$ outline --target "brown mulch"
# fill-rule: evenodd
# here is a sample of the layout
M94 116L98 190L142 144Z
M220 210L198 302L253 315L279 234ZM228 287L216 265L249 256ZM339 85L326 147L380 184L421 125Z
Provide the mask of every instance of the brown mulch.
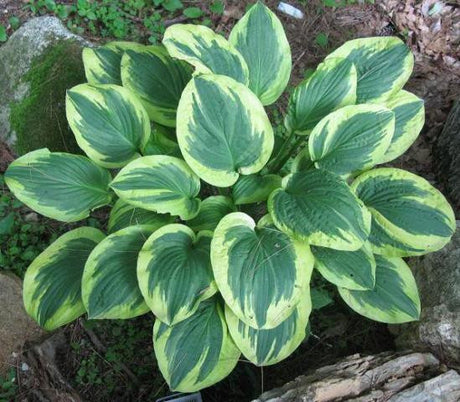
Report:
M398 31L407 34L406 42L412 49L416 57L417 61L427 63L427 59L436 64L425 66L431 70L435 65L451 71L460 76L460 3L435 0L424 0L416 2L412 0L386 0L379 3L380 7L385 11Z
M410 46L415 58L415 65L414 72L406 88L425 100L426 122L422 133L406 154L400 157L394 165L416 172L437 185L442 191L442 186L437 183L434 171L433 149L449 112L455 100L460 98L460 8L458 3L435 0L386 0L377 2L380 8L395 27L398 32L404 34L406 43Z

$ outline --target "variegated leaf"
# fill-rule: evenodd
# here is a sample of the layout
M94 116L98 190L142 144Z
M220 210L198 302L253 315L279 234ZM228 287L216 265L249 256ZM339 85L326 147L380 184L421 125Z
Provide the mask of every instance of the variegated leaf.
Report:
M452 209L443 195L424 179L412 173L397 168L378 168L362 174L352 183L352 188L372 214L372 230L369 239L375 253L391 257L401 256L421 255L438 250L448 243L455 230L455 217Z
M178 158L182 158L181 152L176 140L175 133L171 128L162 126L157 124L152 124L151 134L148 141L142 150L142 154L145 156L154 155L160 155L173 156Z
M127 203L120 198L115 204L110 213L108 224L108 232L111 233L118 231L129 226L140 225L147 227L153 231L165 225L173 222L174 218L167 214L158 214L158 213L140 208Z
M188 62L195 67L198 72L205 73L211 73L228 76L245 85L248 85L248 67L241 53L228 41L222 36L214 32L209 28L201 25L185 24L174 24L166 29L163 40L164 45L172 57Z
M384 102L402 88L412 73L414 62L414 58L408 47L398 37L370 37L351 40L341 46L327 57L325 61L335 58L345 58L350 61L355 65L357 72L357 103L380 103Z
M111 178L110 173L87 158L83 156L57 152L52 152L44 148L29 153L17 159L10 165L5 173L5 182L16 197L30 208L47 217L66 222L73 222L86 218L92 210L110 203L112 197L109 191L109 185Z
M268 201L268 209L277 227L292 236L306 240L312 245L352 251L360 248L369 235L371 219L370 214L359 199L355 195L345 181L338 176L327 171L314 169L290 174L283 179L282 187L271 194Z
M199 213L200 201L197 197L200 189L200 182L198 178L190 169L184 161L174 157L155 155L140 158L130 163L120 171L110 185L121 199L134 206L160 213L168 213L172 215L178 215L183 219L191 219Z
M336 250L329 248L312 246L311 249L315 259L315 267L325 279L339 287L355 290L366 290L373 289L375 284L375 260L370 245L367 241L361 248L355 251L346 251Z
M334 58L320 64L315 72L296 87L290 98L289 103L288 112L285 118L285 124L290 130L294 131L298 134L309 134L319 121L330 113L344 106L355 104L356 99L357 73L353 63L345 59L338 58Z
M394 112L395 116L395 131L390 145L379 163L386 163L402 155L412 144L415 141L423 127L425 120L425 110L423 100L408 91L402 90L386 101L385 106Z
M81 296L81 281L85 264L90 253L105 236L102 232L97 229L89 227L82 227L70 231L60 237L39 255L32 263L27 270L24 278L23 291L24 304L27 312L41 326L47 330L53 330L72 321L82 315L85 311Z
M228 77L220 75L201 75L193 78L184 91L179 104L178 113L177 138L183 155L186 161L199 177L210 184L220 187L230 186L236 182L240 174L247 175L258 172L265 166L272 152L274 140L272 127L262 105L255 95L245 86Z
M137 43L120 41L115 41L96 48L92 48L88 47L83 49L82 55L86 78L89 84L109 84L122 85L120 73L120 68L121 60L125 50L141 48L144 46Z
M253 174L254 175L241 176L232 188L232 194L236 205L248 204L257 202L266 201L271 192L280 187L281 187L281 177L274 174L263 175Z
M324 118L315 126L308 140L309 155L317 168L328 170L341 176L346 176L351 173L371 168L379 162L389 147L394 131L395 120L394 113L384 107L376 105L358 105L344 107L330 114Z
M171 127L176 127L176 112L178 103L182 92L191 77L191 69L183 62L172 58L163 46L146 46L145 47L127 50L124 55L121 61L121 77L124 86L134 92L141 100L151 120L163 125Z
M404 261L400 258L389 258L376 255L376 280L375 287L371 290L362 291L339 288L339 292L343 300L354 310L360 314L375 321L393 324L398 324L418 320L420 313L420 301L416 283L410 269Z
M196 232L205 230L214 231L214 230L221 219L227 214L235 211L235 206L231 198L220 195L215 196L210 196L202 201L198 215L194 218L188 221L187 224L190 228Z
M281 323L277 327L270 329L256 329L246 324L237 317L227 305L225 309L225 314L230 333L237 346L242 352L244 356L254 364L258 366L265 366L277 363L288 357L300 345L307 335L307 326L312 307L309 290L306 290L295 310Z
M96 246L89 256L84 269L82 280L82 299L90 319L128 319L147 313L149 309L144 300L138 285L136 271L138 254L152 230L144 226L131 226L120 230L108 236Z
M211 246L211 259L216 283L226 303L237 317L250 326L260 329L268 329L276 327L292 314L302 297L304 290L308 286L313 265L313 257L306 242L299 241L291 238L276 228L268 216L261 219L257 226L250 216L239 212L235 212L228 215L221 220L215 231Z
M212 236L211 232L201 232L197 235L187 226L180 224L170 224L159 229L148 239L139 255L137 273L140 288L147 304L153 312L160 320L169 325L173 325L191 316L197 309L200 303L215 294L217 290L213 277L210 259L210 244Z
M183 392L193 392L211 386L226 377L236 365L240 356L240 352L234 343L228 331L223 311L218 299L214 297L201 303L195 314L175 325L168 326L159 320L155 321L153 338L154 348L159 367L171 390Z
M93 160L98 164L107 168L117 168L122 167L132 160L140 156L140 152L147 142L151 131L148 116L140 101L129 91L121 86L111 85L100 85L80 84L67 91L66 102L66 113L69 124L81 149Z
M249 77L249 87L259 98L263 105L269 105L276 101L284 90L289 80L292 66L290 47L281 22L274 13L261 2L256 2L233 28L230 34L229 40L242 55L248 65Z
M315 164L312 160L308 149L308 145L302 149L296 156L293 160L291 166L291 173L294 173L304 171L311 170L316 168Z

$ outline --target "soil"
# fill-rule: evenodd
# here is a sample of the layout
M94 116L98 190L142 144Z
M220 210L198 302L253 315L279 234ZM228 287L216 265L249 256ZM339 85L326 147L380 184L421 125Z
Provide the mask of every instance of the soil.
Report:
M0 173L3 173L11 162L14 160L13 154L12 153L8 146L4 143L0 141Z
M419 138L406 154L391 164L424 176L442 190L434 175L432 150L452 103L460 94L460 69L458 62L460 12L455 4L449 4L439 17L429 15L427 11L436 2L429 0L418 2L408 0L392 1L377 1L373 4L331 8L322 7L320 0L311 0L306 7L299 1L285 1L305 12L305 19L299 20L278 13L286 30L292 50L294 68L291 84L295 85L303 78L305 69L314 68L329 52L350 38L384 35L397 35L406 41L416 55L415 71L407 87L426 101L426 125ZM153 401L168 393L167 386L156 368L150 337L152 317L141 317L123 324L146 336L133 345L137 352L124 361L125 368L107 360L103 350L110 350L123 341L112 333L113 327L102 325L93 326L93 331L88 332L82 319L62 330L64 340L58 348L56 366L69 383L84 400L117 401ZM313 314L311 323L312 335L291 357L279 364L261 369L242 360L228 378L214 386L202 391L203 401L245 401L255 397L263 391L283 384L308 370L331 362L340 357L354 353L376 353L394 348L393 339L385 325L368 320L353 313L337 297L334 304L321 310L321 315ZM105 384L83 384L76 381L81 364L95 351L101 356L96 365L98 370L115 371L116 377L101 377L119 379L111 395L107 393ZM22 372L19 367L23 359L18 358L18 371L20 375L19 400L31 401L41 399L30 389L50 386L50 379L38 371ZM213 21L217 30L228 33L251 1L227 0L225 14ZM16 14L24 22L32 15L22 9L23 2L14 0L0 0L0 23L6 23L9 15ZM8 150L0 144L0 174L12 157ZM314 40L320 32L328 35L328 45L322 48ZM209 5L208 1L183 1L184 4ZM279 1L265 1L272 9L276 9ZM287 98L280 102L279 111L285 110ZM430 44L429 37L437 38L436 45ZM79 349L69 345L83 345Z

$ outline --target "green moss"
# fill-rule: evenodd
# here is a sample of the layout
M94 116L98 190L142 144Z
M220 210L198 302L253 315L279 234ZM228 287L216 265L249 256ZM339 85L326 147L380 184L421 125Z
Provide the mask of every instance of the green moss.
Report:
M65 41L60 41L41 56L34 60L29 71L24 77L22 81L30 84L30 90L28 96L20 102L11 104L10 124L17 136L15 151L21 155L36 149L46 147L53 151L61 151L81 153L66 120L65 111L65 94L67 89L85 81L84 70L81 55L81 46L75 42Z

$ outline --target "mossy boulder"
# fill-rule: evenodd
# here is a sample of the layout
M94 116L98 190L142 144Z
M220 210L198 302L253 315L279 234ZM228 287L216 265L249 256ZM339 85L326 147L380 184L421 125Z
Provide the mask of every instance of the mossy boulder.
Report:
M69 32L56 17L38 17L29 21L13 34L6 44L0 47L0 140L4 141L19 155L44 147L57 151L79 152L73 135L68 126L65 115L65 91L73 86L85 81L84 70L81 57L82 47L91 45L80 37Z

